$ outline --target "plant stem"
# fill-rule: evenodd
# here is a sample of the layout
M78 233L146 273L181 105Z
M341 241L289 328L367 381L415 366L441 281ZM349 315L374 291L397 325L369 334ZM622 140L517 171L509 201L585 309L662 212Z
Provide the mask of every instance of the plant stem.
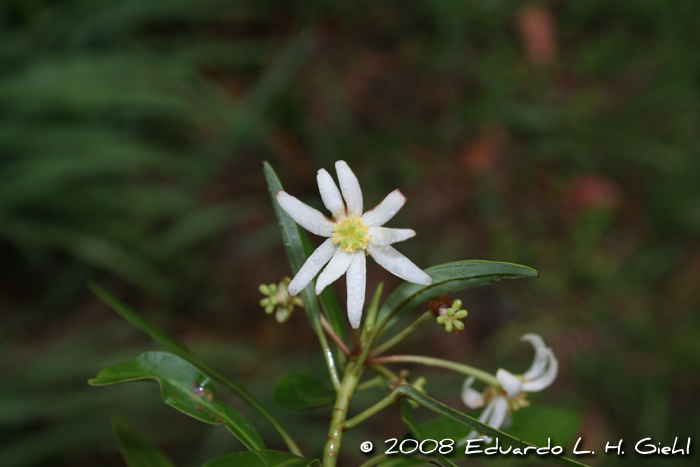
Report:
M379 302L383 289L383 284L384 283L380 282L376 289L367 311L362 333L362 342L365 343L367 335L373 330L375 324L377 312L379 307Z
M427 322L434 318L433 312L427 311L418 318L410 325L400 332L385 342L374 349L370 354L370 359L377 357L396 344L422 327Z
M370 363L368 366L373 369L377 373L382 375L388 380L392 382L399 380L399 377L383 365L376 363Z
M323 467L335 467L341 444L342 435L344 430L343 426L346 418L348 409L352 396L356 389L363 372L364 366L363 361L351 361L346 365L343 380L337 395L326 444L324 448Z
M395 355L375 358L370 363L387 362L402 362L417 363L425 365L440 367L452 370L461 373L472 376L492 386L500 387L498 380L491 374L482 370L469 366L445 360L429 357L405 355Z
M362 348L361 335L361 330L359 329L353 329L352 331L353 349L353 353L358 354Z
M350 355L350 351L345 344L335 332L330 325L324 315L320 315L321 324L329 335L335 342L345 355Z
M382 399L378 402L359 414L344 423L342 427L344 431L345 431L355 426L392 404L401 396L397 396L392 393Z
M358 385L355 392L359 392L373 387L376 386L381 385L383 379L379 376L375 376L375 377L362 383Z
M340 387L340 381L332 352L329 346L324 332L319 329L318 335L320 343L321 343L322 349L332 383L336 391L339 391Z

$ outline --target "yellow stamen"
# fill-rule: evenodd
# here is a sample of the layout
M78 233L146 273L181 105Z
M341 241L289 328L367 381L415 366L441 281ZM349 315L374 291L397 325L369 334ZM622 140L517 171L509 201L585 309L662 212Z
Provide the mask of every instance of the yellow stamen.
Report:
M358 249L366 249L368 243L371 236L368 234L369 228L359 216L354 216L345 219L338 223L334 227L334 233L332 237L333 242L340 245L340 249L349 252L354 252Z

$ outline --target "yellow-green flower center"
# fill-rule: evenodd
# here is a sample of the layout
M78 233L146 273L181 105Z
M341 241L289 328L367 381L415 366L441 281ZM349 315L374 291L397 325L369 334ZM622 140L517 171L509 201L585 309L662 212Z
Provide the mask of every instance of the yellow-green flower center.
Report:
M349 252L354 252L358 249L366 249L369 240L371 236L368 234L369 228L359 216L354 216L345 219L338 223L334 227L334 232L332 238L333 242L340 245L340 249Z

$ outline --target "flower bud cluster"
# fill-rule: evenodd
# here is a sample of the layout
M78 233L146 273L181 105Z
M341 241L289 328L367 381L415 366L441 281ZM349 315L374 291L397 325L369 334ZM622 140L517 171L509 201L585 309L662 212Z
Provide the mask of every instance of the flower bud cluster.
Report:
M275 318L277 322L282 323L288 320L292 312L295 305L303 307L303 302L300 297L296 296L292 297L287 293L287 287L292 279L285 277L276 284L271 284L267 285L263 284L259 286L259 291L267 297L260 300L260 306L264 308L267 314L271 314L275 311Z
M462 320L467 316L468 312L465 310L461 309L462 305L462 301L458 299L452 302L451 306L441 308L437 317L437 323L445 327L446 332L459 332L463 331L465 326Z

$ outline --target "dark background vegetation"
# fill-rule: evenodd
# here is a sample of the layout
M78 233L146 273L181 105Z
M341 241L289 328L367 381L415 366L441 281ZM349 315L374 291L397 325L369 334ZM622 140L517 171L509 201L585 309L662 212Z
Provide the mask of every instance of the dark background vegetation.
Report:
M690 0L547 0L285 1L261 0L4 0L0 9L0 466L123 466L109 427L110 415L120 412L144 436L162 448L182 467L242 448L223 428L203 425L163 405L155 386L144 383L103 388L88 387L86 380L102 368L158 347L115 315L85 287L93 279L161 325L267 402L276 378L300 367L323 374L319 348L302 312L280 326L258 306L258 286L289 274L262 173L262 159L272 162L287 190L319 208L315 171L344 158L358 174L369 208L398 186L408 197L408 203L391 225L414 228L419 235L398 248L422 267L462 259L488 259L526 264L540 271L540 279L502 283L460 294L469 312L464 333L449 336L432 325L396 352L426 353L495 370L501 366L516 372L526 369L532 352L516 338L527 332L540 332L559 358L562 370L553 387L530 397L535 406L565 407L581 414L580 434L592 449L602 451L606 441L626 440L627 458L600 455L582 460L596 466L641 462L631 451L635 440L650 436L662 444L700 435L700 316L700 3ZM309 456L319 456L329 410L298 413L275 409ZM348 432L343 452L349 465L360 464L359 442L403 435L395 409L371 419L365 432ZM414 376L429 375L428 392L461 410L459 376L412 366ZM284 449L269 426L222 388L219 393L253 420L274 449ZM369 291L381 280L391 289L399 280L369 261ZM650 457L646 464L691 465L694 459ZM372 399L363 395L353 411Z

